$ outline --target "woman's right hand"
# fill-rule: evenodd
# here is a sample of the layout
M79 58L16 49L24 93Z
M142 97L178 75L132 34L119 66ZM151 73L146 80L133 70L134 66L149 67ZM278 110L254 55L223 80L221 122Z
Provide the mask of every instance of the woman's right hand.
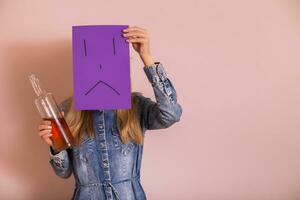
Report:
M49 120L42 120L38 127L38 134L44 142L50 146L54 145L53 144L51 139L49 138L52 136L51 129L52 129L51 125L51 121ZM63 116L64 116L64 112L61 112Z

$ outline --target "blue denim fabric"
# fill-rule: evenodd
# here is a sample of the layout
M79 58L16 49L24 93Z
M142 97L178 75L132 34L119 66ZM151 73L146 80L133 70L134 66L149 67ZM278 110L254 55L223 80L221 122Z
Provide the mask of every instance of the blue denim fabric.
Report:
M117 126L115 113L111 110L92 110L93 115L94 129L96 135L94 139L84 135L83 143L70 149L64 150L54 155L53 148L49 147L50 163L56 175L62 178L69 178L73 173L75 180L75 188L72 199L77 200L112 200L116 199L125 200L143 200L147 199L140 180L140 171L143 152L143 145L138 145L132 142L125 144L121 143L119 132ZM139 93L133 93L138 101L138 115L144 135L146 130L166 128L179 121L182 113L182 108L177 102L177 95L174 87L171 82L167 77L165 70L160 62L156 62L152 65L144 68L145 73L153 88L156 100L155 102ZM68 99L60 103L60 109L67 113Z

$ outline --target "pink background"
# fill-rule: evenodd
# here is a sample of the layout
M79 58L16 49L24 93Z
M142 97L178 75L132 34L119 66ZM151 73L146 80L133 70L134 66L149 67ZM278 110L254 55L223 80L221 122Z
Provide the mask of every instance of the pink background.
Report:
M160 200L192 200L196 199L215 200L300 200L300 77L299 58L300 44L299 15L300 5L297 1L257 0L242 1L238 0L219 1L211 0L159 1L75 1L39 0L17 1L1 0L0 5L0 106L1 132L0 149L0 199L10 200L61 199L69 199L73 191L73 178L66 180L56 177L48 162L48 148L37 135L37 127L40 121L38 113L33 103L34 95L26 75L32 72L38 75L47 90L52 91L59 102L72 92L71 25L96 24L124 24L137 25L149 29L151 34L151 47L154 59L163 63L178 92L178 98L184 109L181 122L166 130L147 132L142 169L142 182L149 199ZM133 89L153 98L153 92L142 69L142 64L136 53L132 51L132 77Z

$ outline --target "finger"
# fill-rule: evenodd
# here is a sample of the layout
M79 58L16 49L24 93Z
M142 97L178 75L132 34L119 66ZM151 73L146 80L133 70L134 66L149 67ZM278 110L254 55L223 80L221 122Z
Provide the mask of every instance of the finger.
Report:
M137 31L144 32L145 33L149 32L147 30L136 26L132 26L134 27L129 27L123 30L124 32Z
M45 139L45 142L50 146L54 145L53 144L53 143L50 138L46 138L48 139Z
M52 144L49 142L52 142L51 137L52 136L46 136L42 137L43 141L47 143L48 144Z
M131 39L126 39L126 42L135 43L146 43L148 40L144 38L129 38Z
M134 29L143 31L147 32L147 29L137 26L130 26L128 28L130 29Z
M62 110L61 113L63 116L64 118L64 112Z
M38 135L41 137L42 137L48 134L52 134L52 131L50 130L44 130L39 132L38 131Z
M51 121L49 120L42 120L40 124L49 125L51 125Z
M129 32L122 35L126 37L131 37L131 36L135 37L144 38L148 38L148 34L142 32L136 31L131 31L133 32Z
M48 125L40 124L38 127L39 132L40 131L43 130L47 130L52 129L52 126Z
M48 134L44 134L41 138L44 140L46 140L46 139L51 137L53 134L51 133L46 133Z
M148 34L148 32L140 29L129 29L123 33L129 33L136 32L144 34Z

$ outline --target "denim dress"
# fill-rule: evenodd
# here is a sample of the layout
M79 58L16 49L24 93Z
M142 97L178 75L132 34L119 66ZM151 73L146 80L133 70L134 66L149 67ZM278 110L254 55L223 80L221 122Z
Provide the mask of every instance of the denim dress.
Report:
M75 181L75 188L72 197L73 200L147 200L146 195L140 180L140 173L143 151L143 145L139 145L132 142L125 144L122 143L117 126L115 112L112 110L92 110L93 123L95 134L95 138L89 138L85 133L82 143L70 149L64 150L55 155L51 146L49 149L50 163L56 175L62 178L68 178L73 174ZM142 130L142 135L147 130L159 129L166 128L179 121L182 113L182 108L177 101L177 95L174 87L167 76L163 66L160 62L155 62L154 64L143 68L148 79L151 84L154 91L156 101L153 101L149 98L145 97L140 93L133 93L135 99L137 97L138 107L138 116ZM68 98L59 105L60 109L66 113L68 112Z

